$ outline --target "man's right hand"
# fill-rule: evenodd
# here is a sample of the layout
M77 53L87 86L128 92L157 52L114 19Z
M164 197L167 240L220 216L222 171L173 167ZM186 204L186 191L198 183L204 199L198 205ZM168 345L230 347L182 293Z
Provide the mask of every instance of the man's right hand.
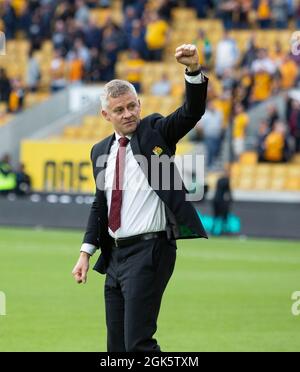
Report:
M89 254L85 252L81 252L80 255L80 256L72 272L72 274L78 284L83 283L85 284L87 280L87 273L89 269L89 260L90 256Z

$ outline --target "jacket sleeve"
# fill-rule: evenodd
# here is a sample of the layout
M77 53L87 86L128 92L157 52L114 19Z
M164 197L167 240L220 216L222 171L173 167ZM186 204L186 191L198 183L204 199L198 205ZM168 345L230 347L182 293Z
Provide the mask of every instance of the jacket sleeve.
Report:
M185 102L181 107L171 114L165 117L160 116L155 123L155 127L161 132L165 139L170 145L174 145L190 131L202 117L205 112L207 92L208 79L204 76L204 82L200 84L192 84L186 81L185 80L186 87Z
M99 248L99 236L98 232L99 226L99 191L100 190L96 189L94 200L91 207L87 225L86 230L83 241L83 243L86 243L91 244L98 248ZM91 151L91 158L93 164L93 157L92 157L94 146Z

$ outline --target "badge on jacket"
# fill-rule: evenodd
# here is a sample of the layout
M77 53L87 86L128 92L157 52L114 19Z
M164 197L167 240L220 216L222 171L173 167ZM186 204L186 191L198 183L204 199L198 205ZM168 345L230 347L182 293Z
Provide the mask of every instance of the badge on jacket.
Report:
M155 155L159 156L163 153L163 149L157 146L155 146L155 147L152 151Z

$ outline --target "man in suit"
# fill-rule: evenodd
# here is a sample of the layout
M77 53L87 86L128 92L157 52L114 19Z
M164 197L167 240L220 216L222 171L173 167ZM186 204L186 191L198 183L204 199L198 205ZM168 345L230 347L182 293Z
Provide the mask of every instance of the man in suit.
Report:
M196 211L190 202L186 200L187 193L174 162L170 162L169 187L162 187L159 181L165 175L161 169L156 173L151 165L164 157L171 159L175 153L177 142L190 131L204 114L208 81L201 71L198 52L195 46L183 44L176 49L175 56L177 62L185 65L186 98L182 107L165 118L156 113L140 120L140 102L133 86L126 81L114 80L106 84L101 100L103 117L113 124L115 133L95 145L91 152L94 176L97 188L79 258L72 273L77 283L85 283L89 266L89 259L97 248L101 248L101 254L93 269L106 275L105 286L105 298L108 351L160 351L160 347L153 336L157 328L157 322L162 296L173 271L176 257L176 238L207 238L206 234Z

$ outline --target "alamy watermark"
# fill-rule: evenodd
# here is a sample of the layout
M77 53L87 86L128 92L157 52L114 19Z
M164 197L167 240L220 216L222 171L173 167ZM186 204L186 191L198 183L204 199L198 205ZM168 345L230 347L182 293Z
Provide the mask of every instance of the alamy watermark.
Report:
M146 191L150 185L153 190L167 191L171 190L175 192L180 191L184 191L186 201L199 201L203 199L204 193L204 174L205 164L203 155L195 154L191 154L179 156L169 156L164 154L160 156L152 155L150 161L143 155L135 155L135 158L142 170L142 173L137 172L134 176L126 174L126 168L123 176L122 171L122 167L120 163L119 168L119 186L113 183L111 186L112 190L116 189L133 191L137 190ZM97 168L102 168L99 172L96 179L96 183L98 190L105 191L105 174L107 167L108 155L102 155L97 158L96 165ZM119 151L125 151L122 147Z
M0 316L5 315L6 315L6 297L5 293L0 291Z
M296 31L292 34L291 39L291 51L294 56L299 56L300 54L300 31Z
M294 302L295 301L292 305L291 311L294 316L299 316L300 314L300 291L296 291L292 294L291 298Z
M2 55L6 55L6 39L5 35L1 30L0 33L0 56Z

